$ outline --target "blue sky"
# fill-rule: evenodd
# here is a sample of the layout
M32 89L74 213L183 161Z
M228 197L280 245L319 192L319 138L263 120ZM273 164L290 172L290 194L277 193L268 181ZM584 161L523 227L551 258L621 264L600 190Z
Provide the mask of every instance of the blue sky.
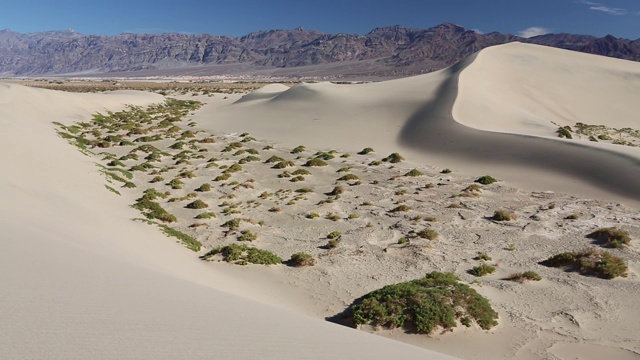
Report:
M506 33L531 35L549 32L561 32L587 34L602 36L609 34L619 37L640 39L640 0L313 0L172 0L100 0L2 0L0 7L0 29L9 29L23 33L40 31L72 29L83 34L156 33L168 32L197 33L237 36L258 30L275 29L290 29L300 26L329 33L363 34L378 26L401 25L406 27L427 28L445 22L450 22L485 33L495 31Z

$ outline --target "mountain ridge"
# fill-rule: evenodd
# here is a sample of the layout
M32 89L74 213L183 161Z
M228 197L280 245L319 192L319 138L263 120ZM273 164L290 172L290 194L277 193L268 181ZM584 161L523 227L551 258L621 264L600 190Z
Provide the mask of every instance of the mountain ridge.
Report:
M173 33L153 34L83 35L71 29L23 34L6 29L0 31L0 76L36 76L80 73L109 75L166 73L191 72L203 75L270 73L279 72L292 77L299 76L304 77L309 68L297 75L293 68L306 67L326 67L322 72L325 76L341 77L345 75L391 77L411 75L434 71L450 65L486 47L517 41L555 47L640 62L640 40L619 39L610 35L599 38L591 35L549 34L528 38L495 32L484 34L450 23L444 23L427 29L406 28L399 25L377 27L363 35L338 33L330 34L300 27L290 30L278 29L257 31L238 37L222 36L207 34L185 34Z

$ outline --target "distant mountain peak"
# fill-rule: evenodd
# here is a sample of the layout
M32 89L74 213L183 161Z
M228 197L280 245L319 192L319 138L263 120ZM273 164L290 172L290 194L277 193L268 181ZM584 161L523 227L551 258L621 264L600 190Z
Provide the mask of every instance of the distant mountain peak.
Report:
M557 47L636 61L640 61L640 40L631 41L608 36L601 38L586 35L548 34L525 39L513 35L494 32L482 34L453 23L444 23L428 29L416 29L395 25L375 28L365 35L327 34L314 30L306 30L301 26L291 30L276 29L256 31L240 37L233 37L202 34L123 34L112 36L80 34L71 29L38 33L20 34L7 29L0 31L0 75L12 76L64 74L91 71L101 73L118 72L122 77L133 71L145 70L147 75L159 70L162 74L188 73L192 67L200 75L222 74L221 71L231 71L235 74L244 74L271 68L289 69L287 73L302 76L297 67L321 66L348 61L349 67L335 66L325 67L323 74L336 77L353 76L400 77L437 70L452 64L486 47L517 41ZM224 69L219 67L202 68L207 65L225 65ZM315 70L303 70L318 74Z

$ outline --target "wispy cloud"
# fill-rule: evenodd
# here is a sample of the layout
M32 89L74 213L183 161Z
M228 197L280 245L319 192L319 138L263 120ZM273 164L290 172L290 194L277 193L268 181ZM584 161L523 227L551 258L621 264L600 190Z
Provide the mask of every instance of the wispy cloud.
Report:
M549 29L541 27L530 27L519 32L518 34L520 37L527 38L533 37L535 36L547 34L551 32Z
M474 29L470 29L473 31L478 34L484 34L484 32L479 29L475 28Z
M628 11L626 9L607 6L603 4L587 0L578 0L577 2L582 4L589 5L590 10L603 12L608 14L613 15L621 16L626 15Z

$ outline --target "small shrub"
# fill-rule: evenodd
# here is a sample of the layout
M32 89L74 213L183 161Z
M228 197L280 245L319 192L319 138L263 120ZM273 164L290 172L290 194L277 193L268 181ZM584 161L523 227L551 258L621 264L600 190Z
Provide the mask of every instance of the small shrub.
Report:
M312 167L327 166L328 164L323 160L318 158L314 158L307 161L303 166Z
M237 164L234 164L229 167L222 173L227 174L238 172L243 170L241 166Z
M340 241L336 239L332 239L331 241L330 239L324 247L327 249L331 249L335 248L339 245Z
M333 231L327 235L327 239L336 239L341 237L342 236L341 232L337 231Z
M569 214L571 215L567 215L564 219L571 220L575 220L579 219L579 215L575 214Z
M256 240L258 235L248 230L242 230L240 236L239 235L237 239L239 241L248 241L250 242Z
M631 238L628 232L614 227L610 228L603 228L599 229L592 233L587 236L590 238L592 238L602 242L606 246L614 248L619 248L625 245L629 245L631 241Z
M373 161L368 164L370 166L378 166L382 164L380 161Z
M300 267L311 266L315 265L316 261L313 257L312 255L302 252L294 254L293 254L288 262L291 266L296 267Z
M441 171L442 174L448 174L452 172L453 171L447 168Z
M307 214L304 216L308 219L314 219L319 217L320 215L314 212L312 212Z
M285 161L286 160L282 158L275 155L273 155L273 156L266 160L265 163L276 163Z
M430 240L434 240L438 238L439 237L439 233L432 229L426 228L421 230L416 233L419 237Z
M336 221L340 220L342 218L338 215L333 213L329 213L324 217L329 220Z
M331 196L336 196L344 193L345 191L344 187L340 186L336 186L332 191L327 194Z
M524 271L526 272L519 273L515 273L508 276L505 280L518 282L523 283L526 281L539 281L542 279L540 275L533 271Z
M216 217L214 213L212 212L204 212L206 213L202 213L196 216L195 219L209 219L214 218Z
M411 210L411 207L410 207L406 205L402 204L390 210L390 212L406 212Z
M297 193L309 193L313 192L313 189L309 188L301 188L294 191Z
M382 159L383 162L397 163L401 162L405 160L399 153L393 153L388 156Z
M172 179L167 185L171 186L172 189L182 189L182 185L184 184L181 180L177 179Z
M515 244L511 243L510 244L509 243L505 249L509 251L515 251L516 249L516 248Z
M404 244L409 242L409 240L405 237L400 238L397 242L397 244Z
M362 297L359 302L351 305L349 311L352 315L356 325L367 324L393 329L402 327L421 334L430 334L440 327L444 331L450 331L457 326L457 321L468 327L474 320L483 330L488 330L497 324L498 313L493 310L487 299L483 297L470 287L459 282L459 278L450 273L430 272L420 279L387 286L369 293Z
M282 169L295 166L295 164L291 161L281 161L272 166L273 169Z
M290 152L293 154L301 153L305 151L306 151L306 147L301 145L296 147Z
M492 219L496 221L510 221L514 219L515 219L515 215L511 212L503 210L496 210L491 218Z
M558 267L565 268L569 271L577 271L584 275L591 275L606 279L612 279L619 276L626 277L628 268L623 259L617 257L606 251L595 250L591 249L585 249L580 251L560 253L549 258L541 262L542 265L550 267Z
M204 184L203 184L199 187L195 190L197 191L202 192L207 192L212 190L212 188L210 184L206 183Z
M313 175L306 169L296 169L292 174L292 175L296 176L309 175Z
M305 180L304 176L297 176L293 177L290 181L291 182L296 182L305 181Z
M372 152L374 152L374 148L373 150L371 147L367 147L365 148L359 152L357 153L360 155L366 155Z
M354 213L352 213L348 215L348 219L355 219L359 218L359 215Z
M150 180L150 183L154 183L161 182L165 180L162 176L156 176Z
M472 268L469 272L471 274L475 276L480 277L494 273L496 269L494 267L484 263L480 265Z
M347 174L337 179L337 181L346 181L355 180L359 180L359 177L354 174Z
M416 169L412 169L411 171L407 172L404 176L412 177L423 176L424 174L418 170Z
M209 205L203 202L203 201L198 199L186 205L185 208L194 209L201 209L209 207L207 206Z
M218 247L208 252L200 258L207 260L218 254L222 255L224 261L240 265L244 265L248 263L267 265L279 264L282 263L282 259L278 256L270 251L249 247L246 245L230 244L230 245Z
M231 219L222 224L221 227L225 227L229 229L230 231L232 230L236 230L239 228L241 219Z
M216 177L215 177L213 181L219 182L220 181L224 181L228 180L231 176L230 174L226 173L220 175Z
M474 256L474 260L490 261L493 259L488 254L484 253L479 253L475 258Z
M498 181L494 178L488 175L485 175L475 180L475 182L485 185L488 185L496 182Z
M564 126L566 127L560 127L556 132L558 135L558 137L563 138L572 139L571 128L568 126Z
M281 212L281 208L279 207L273 207L271 208L267 211L277 213Z

